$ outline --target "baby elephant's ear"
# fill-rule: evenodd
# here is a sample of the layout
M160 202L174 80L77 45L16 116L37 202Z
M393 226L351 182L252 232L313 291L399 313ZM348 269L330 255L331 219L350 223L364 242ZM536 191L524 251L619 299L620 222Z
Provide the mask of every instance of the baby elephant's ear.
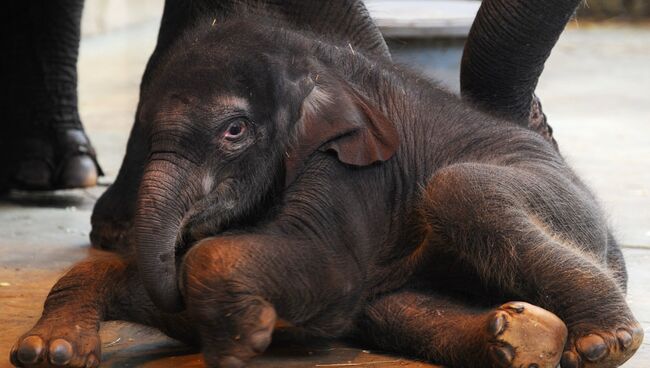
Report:
M298 170L304 160L312 153L317 150L334 152L340 161L347 164L357 166L365 166L390 159L396 151L399 145L399 138L396 128L381 110L349 85L343 83L339 88L315 86L303 101L297 146L287 160L288 180Z
M358 166L365 166L390 159L397 150L399 143L398 133L392 122L373 104L366 98L350 87L346 86L339 95L334 95L332 103L326 104L320 112L316 112L313 123L322 124L324 120L336 131L335 136L331 138L326 135L319 137L323 143L318 150L336 152L338 159L347 164Z

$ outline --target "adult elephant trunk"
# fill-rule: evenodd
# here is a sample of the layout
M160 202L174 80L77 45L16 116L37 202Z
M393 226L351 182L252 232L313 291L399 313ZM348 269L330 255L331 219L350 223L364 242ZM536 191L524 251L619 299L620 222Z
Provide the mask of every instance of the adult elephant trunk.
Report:
M164 311L171 312L180 311L183 307L182 300L177 281L176 262L176 247L184 217L192 203L197 196L189 176L194 164L188 162L179 162L178 157L172 157L168 154L157 154L149 162L145 170L140 187L134 225L137 259L137 263L144 286L153 302Z
M487 111L515 121L525 126L529 125L538 103L533 94L545 63L565 26L581 0L483 0L467 40L462 60L461 71L461 92L463 96L474 102ZM537 113L541 114L540 107Z

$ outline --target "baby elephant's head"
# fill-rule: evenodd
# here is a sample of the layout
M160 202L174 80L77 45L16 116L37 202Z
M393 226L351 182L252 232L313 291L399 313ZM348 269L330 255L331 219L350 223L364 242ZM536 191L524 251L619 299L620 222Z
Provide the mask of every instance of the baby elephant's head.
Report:
M154 302L165 311L176 311L182 308L176 272L178 252L192 242L218 233L237 223L250 223L297 177L309 156L318 151L334 154L344 164L362 166L389 159L398 146L397 132L391 122L362 94L309 54L308 42L275 29L241 31L255 27L234 24L187 38L174 48L155 71L143 90L139 118L149 142L149 154L139 192L134 232L139 269L147 290Z

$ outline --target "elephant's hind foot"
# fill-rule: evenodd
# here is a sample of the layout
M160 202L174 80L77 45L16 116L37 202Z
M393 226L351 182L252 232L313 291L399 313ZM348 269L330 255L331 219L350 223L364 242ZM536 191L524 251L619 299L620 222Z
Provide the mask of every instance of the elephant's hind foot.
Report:
M578 325L571 328L570 336L561 363L561 368L613 368L621 365L633 356L642 343L644 335L642 326L634 320L618 324L608 329L598 328L591 326Z
M359 322L359 333L378 348L416 355L438 364L454 367L527 368L557 368L567 341L567 328L563 321L549 311L524 302L511 302L492 309L467 305L464 301L438 294L406 290L383 296L371 302Z
M539 307L523 302L511 302L501 306L491 313L487 323L489 355L495 367L521 367L554 368L558 366L567 337L567 326L554 314Z

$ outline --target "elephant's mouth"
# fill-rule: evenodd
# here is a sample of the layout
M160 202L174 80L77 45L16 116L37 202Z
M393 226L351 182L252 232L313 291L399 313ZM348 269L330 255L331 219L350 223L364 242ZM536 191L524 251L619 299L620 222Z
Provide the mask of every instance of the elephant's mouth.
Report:
M177 242L177 250L188 249L194 244L205 238L218 235L228 229L233 221L238 217L236 211L238 200L238 194L233 190L235 182L233 179L223 180L211 193L196 201L185 215L182 221Z
M268 208L272 207L265 198L273 198L273 188L268 188L267 192L261 196L261 199L242 199L239 192L235 188L245 186L233 179L228 179L218 184L212 193L194 203L192 207L184 216L177 241L177 255L181 256L195 244L203 239L220 235L234 229L253 225L266 215Z

